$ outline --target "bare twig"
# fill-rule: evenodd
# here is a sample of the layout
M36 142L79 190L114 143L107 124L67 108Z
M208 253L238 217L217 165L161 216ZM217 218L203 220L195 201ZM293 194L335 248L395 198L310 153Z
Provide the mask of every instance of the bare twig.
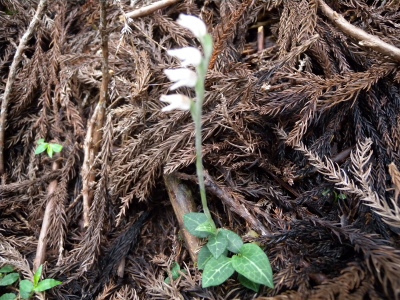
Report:
M323 0L318 0L319 6L324 15L328 18L342 31L346 34L353 38L357 40L359 45L365 47L369 48L391 58L392 59L400 63L400 49L392 45L387 43L380 39L376 36L372 35L353 25L344 19L344 17L340 15L336 12L331 9Z
M90 203L91 203L90 199L93 199L93 191L91 188L89 179L91 178L90 174L94 172L90 169L92 169L93 164L92 155L93 150L92 143L92 135L97 117L99 109L98 104L95 109L87 127L87 131L86 136L84 143L84 159L81 173L83 184L82 190L83 206L83 215L84 227L88 227L89 221Z
M15 53L13 61L11 65L10 70L3 97L1 106L0 119L0 176L4 176L3 175L5 171L4 160L4 155L5 133L7 113L8 104L12 89L12 87L15 81L16 77L17 68L22 59L22 55L29 40L35 28L40 21L44 13L45 8L49 0L41 0L38 5L36 12L27 30L22 37Z
M196 212L196 206L190 191L187 186L180 181L176 175L173 174L169 175L164 175L164 180L169 196L172 205L176 216L184 239L188 250L193 261L196 262L197 260L197 256L196 252L199 248L200 243L199 239L192 235L185 229L183 217L186 213Z
M205 173L205 183L207 190L215 195L220 199L227 205L237 214L247 221L252 227L256 231L263 235L270 234L267 228L257 219L252 215L244 205L235 200L225 188L220 186L206 171Z
M85 141L85 154L84 165L82 169L83 187L82 193L83 195L84 228L89 225L89 216L90 206L93 199L93 191L92 186L95 180L96 173L93 168L95 159L99 151L103 133L102 130L104 123L106 107L108 96L108 92L107 92L110 79L109 77L108 54L108 34L106 29L107 23L107 17L106 12L107 0L100 0L100 23L101 47L103 56L102 73L102 82L100 92L100 98L94 113L90 121L90 126L89 126Z
M40 265L45 261L47 244L48 230L50 225L51 215L54 210L55 202L55 192L57 188L58 182L57 178L49 183L47 196L48 200L46 206L41 229L38 242L36 254L33 264L33 271L36 272ZM58 170L60 166L58 161L54 161L52 167L53 171Z
M162 0L151 4L147 6L142 7L131 12L125 14L126 19L127 18L136 18L146 16L150 14L159 9L161 9L168 6L178 2L181 0Z

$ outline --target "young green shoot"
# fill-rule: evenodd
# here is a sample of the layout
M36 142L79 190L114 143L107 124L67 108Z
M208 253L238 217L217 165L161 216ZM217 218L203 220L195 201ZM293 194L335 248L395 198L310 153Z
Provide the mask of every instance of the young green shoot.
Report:
M45 142L45 140L44 139L40 139L37 143L38 145L37 149L36 147L35 155L39 154L47 150L47 153L50 158L52 158L52 157L55 152L57 153L62 151L63 147L62 145L49 143Z
M26 299L30 299L33 295L34 292L42 292L46 290L50 289L58 285L62 284L62 282L52 279L48 279L40 280L42 273L42 264L38 269L34 275L34 282L24 279L19 282L19 298ZM15 272L12 266L6 266L0 269L0 286L8 286L13 284L19 280L19 274ZM17 299L17 295L13 293L6 293L1 296L0 300L12 300Z

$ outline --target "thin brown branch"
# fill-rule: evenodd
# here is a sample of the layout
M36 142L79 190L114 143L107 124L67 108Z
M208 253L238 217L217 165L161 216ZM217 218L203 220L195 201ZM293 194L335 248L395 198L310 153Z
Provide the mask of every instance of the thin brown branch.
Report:
M48 0L41 0L38 5L36 12L27 30L22 37L18 46L12 63L10 69L1 106L0 119L0 176L4 176L3 175L5 171L4 160L4 154L5 134L8 104L10 97L13 85L15 81L17 73L17 68L21 61L23 53L28 42L34 30L37 26L41 19L44 13Z
M85 141L85 154L84 165L82 168L83 188L82 192L83 196L83 211L84 227L86 228L89 224L89 213L94 194L92 187L95 181L96 173L94 169L94 165L95 159L99 151L103 134L102 129L104 124L105 114L108 97L108 87L110 79L109 74L108 57L109 53L108 48L107 17L106 10L107 0L100 0L100 24L101 46L103 56L102 71L102 82L100 90L100 98L94 113L90 121Z
M146 16L156 11L156 10L164 8L175 3L179 2L181 0L162 0L151 4L147 6L142 7L131 12L125 14L126 19L127 18L136 18Z
M47 196L48 200L46 206L41 229L38 242L36 254L33 264L33 271L36 272L40 265L44 263L46 255L46 251L48 238L48 231L50 224L51 219L51 215L54 210L55 203L55 199L54 194L57 188L58 182L57 178L49 183ZM58 170L60 166L58 161L54 161L52 166L52 170L54 171Z
M352 38L357 40L359 45L371 49L391 58L393 60L400 62L400 49L392 45L387 43L380 39L376 36L372 35L353 25L347 21L344 17L340 15L329 7L323 0L318 0L319 6L321 10L327 18L331 20L339 29Z
M83 215L84 227L87 227L89 223L89 219L90 207L91 199L93 199L93 191L91 188L89 179L91 178L90 174L94 172L92 171L93 163L92 156L93 149L92 136L99 109L98 104L95 109L87 127L87 131L86 136L84 143L84 159L81 173L83 184L82 190L83 206Z
M256 231L263 235L270 234L267 228L249 212L247 208L242 204L237 201L232 197L230 192L225 189L224 187L220 187L218 183L214 181L214 179L205 171L205 183L207 190L215 195L231 208L231 210L240 216L248 222L252 227Z

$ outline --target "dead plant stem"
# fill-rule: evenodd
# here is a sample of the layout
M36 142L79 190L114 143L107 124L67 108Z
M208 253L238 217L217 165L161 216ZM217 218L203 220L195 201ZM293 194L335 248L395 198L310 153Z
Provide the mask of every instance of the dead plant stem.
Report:
M369 48L391 58L392 59L400 63L400 49L393 45L389 44L375 36L370 34L355 26L350 23L342 16L333 10L322 0L318 0L319 6L321 10L327 18L331 20L339 29L352 38L357 40L359 45L363 47Z
M15 81L17 73L17 68L22 60L22 55L31 36L35 28L40 21L44 13L44 11L49 0L41 0L38 5L35 14L26 31L22 37L18 46L12 63L10 69L3 97L1 106L0 119L0 175L2 178L5 171L4 158L5 132L6 126L7 112L8 104L12 90L13 85ZM6 183L2 182L4 184Z
M36 254L33 264L33 271L36 272L40 265L44 263L46 256L46 254L48 231L50 225L51 217L52 212L53 214L55 203L55 192L57 188L58 182L57 178L56 180L51 181L48 187L47 197L48 199L47 201L43 219L41 228L37 247ZM55 171L60 168L59 162L54 161L52 166L52 170Z
M142 7L131 12L125 14L126 19L127 18L136 18L146 16L154 12L159 9L161 9L168 6L178 2L181 0L162 0L151 4L147 6Z
M83 211L84 227L86 228L89 224L89 213L94 194L93 191L93 185L95 181L96 174L94 167L95 159L99 151L103 133L102 129L104 124L107 100L108 96L109 74L108 57L109 52L108 47L107 18L106 9L108 0L100 0L100 24L101 46L103 58L102 69L102 82L100 90L100 98L94 113L90 121L90 124L85 141L85 154L84 165L82 169L83 179L83 188L82 192L83 196Z

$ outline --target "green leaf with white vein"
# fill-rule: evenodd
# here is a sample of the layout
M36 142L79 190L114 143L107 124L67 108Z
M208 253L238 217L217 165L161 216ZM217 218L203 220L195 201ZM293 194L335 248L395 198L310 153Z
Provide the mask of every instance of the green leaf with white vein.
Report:
M254 244L249 243L243 245L240 251L240 254L232 257L232 265L235 270L240 274L252 281L261 284L265 285L272 288L274 287L273 281L272 270L267 256L262 249L258 246Z
M201 224L198 226L197 226L195 230L198 231L205 232L209 232L211 234L215 234L216 232L216 228L207 220L206 222Z
M208 242L206 246L210 251L215 259L218 259L223 252L227 249L228 241L224 235L219 231L218 230L217 234L211 235Z
M212 253L210 251L207 246L203 246L199 252L198 257L198 268L199 270L203 270L208 261L213 257ZM227 256L228 252L228 249L224 249L226 250L222 253L223 256Z
M228 250L234 253L239 253L240 250L243 245L243 242L240 236L230 230L220 229L219 232L223 235L225 236L228 241L228 247L227 245Z
M209 236L211 232L197 231L196 229L198 226L204 223L208 222L208 220L207 216L203 213L189 213L184 215L184 224L189 233L197 237L201 238L205 238Z
M202 287L204 288L212 286L217 286L221 284L226 281L230 277L231 277L235 270L232 266L232 262L231 259L225 256L221 255L218 260L213 257L208 261L204 269L202 280Z
M245 287L252 290L257 293L259 290L260 284L254 282L250 280L243 276L244 275L239 274L238 277L239 282Z
M203 246L199 252L198 257L198 269L201 270L205 268L205 266L209 260L213 257L212 253L210 251L207 246Z

